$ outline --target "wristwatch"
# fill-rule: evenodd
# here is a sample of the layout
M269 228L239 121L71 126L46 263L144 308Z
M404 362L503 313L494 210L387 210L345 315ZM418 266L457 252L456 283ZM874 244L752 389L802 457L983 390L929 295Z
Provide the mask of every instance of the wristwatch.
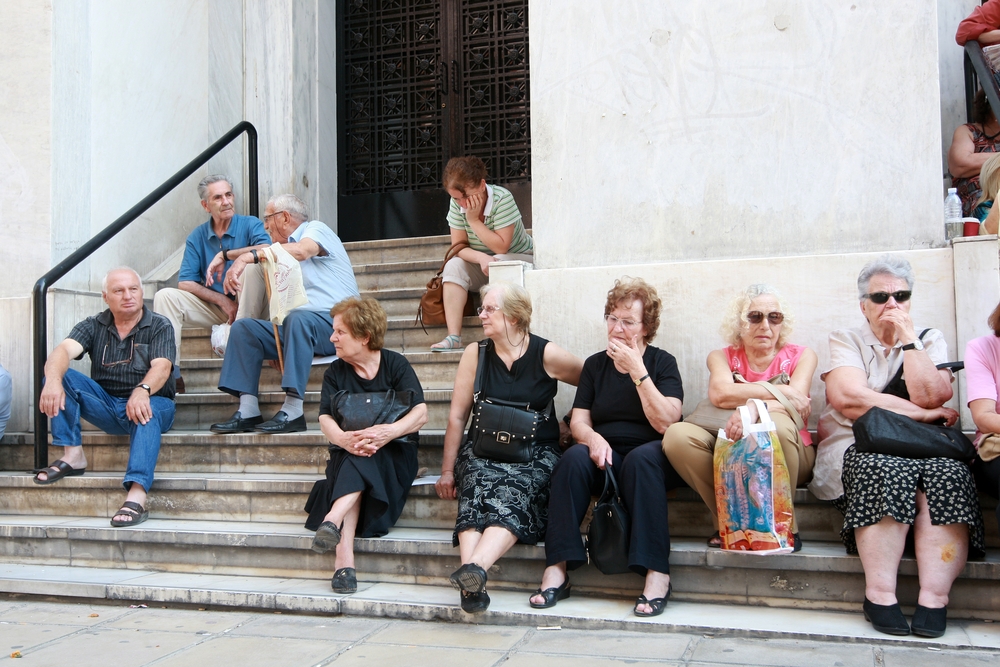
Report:
M902 351L912 350L916 350L920 351L924 350L924 346L921 340L918 338L913 342L909 344L901 346Z
M140 388L144 389L148 392L147 393L151 395L151 387L147 384L142 383L135 386L137 387L134 388Z
M649 374L647 373L637 380L633 380L634 383L636 387L640 386L642 382L648 378L649 378Z

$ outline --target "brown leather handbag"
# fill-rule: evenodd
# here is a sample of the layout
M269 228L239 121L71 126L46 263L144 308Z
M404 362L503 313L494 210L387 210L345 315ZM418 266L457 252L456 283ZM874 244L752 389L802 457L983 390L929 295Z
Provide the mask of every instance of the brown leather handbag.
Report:
M421 297L415 321L420 323L422 328L426 326L438 326L446 324L443 302L443 285L441 277L445 266L449 260L456 256L463 249L471 246L466 242L459 242L451 246L446 253L441 266L432 279L427 283L425 292ZM463 316L472 316L475 311L471 296L467 299Z

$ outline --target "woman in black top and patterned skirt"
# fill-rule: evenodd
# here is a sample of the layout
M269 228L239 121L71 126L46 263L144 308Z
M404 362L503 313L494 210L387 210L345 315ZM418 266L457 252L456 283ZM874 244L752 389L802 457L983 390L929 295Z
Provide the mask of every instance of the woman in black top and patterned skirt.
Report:
M654 616L662 613L670 593L669 560L670 544L666 493L671 489L686 485L662 453L661 440L666 427L680 419L683 394L681 380L674 356L650 345L658 330L661 302L654 288L641 279L627 278L617 281L608 294L605 311L609 346L585 361L571 417L571 432L576 443L566 451L553 472L549 508L549 523L545 537L546 565L541 586L529 600L533 608L548 608L570 595L568 571L588 562L579 528L593 496L602 493L605 465L613 464L623 502L631 518L629 569L645 577L644 591L633 608L636 616Z
M336 593L354 593L357 588L353 541L355 535L366 538L384 536L399 518L417 472L418 431L427 422L427 409L420 384L411 366L401 354L381 348L388 323L385 311L375 299L350 298L335 305L331 311L333 322L332 342L336 345L338 357L325 373L321 395L319 423L323 432L332 444L325 478L315 485L305 507L309 515L305 527L317 531L311 548L321 554L336 548L335 572L331 584ZM411 409L394 422L357 430L343 430L334 417L333 401L339 391L354 393L384 393L391 389L399 396L409 393Z
M457 372L445 439L441 477L436 486L439 497L459 501L454 543L459 547L463 566L451 575L451 580L461 591L461 608L469 613L487 610L490 600L486 591L487 571L514 543L536 544L544 534L550 474L559 456L559 430L557 421L548 408L557 391L557 380L576 385L583 362L553 343L529 333L531 306L529 294L519 286L501 282L483 286L479 314L487 340L481 390L482 397L529 404L531 409L550 414L540 425L530 461L515 464L478 456L472 452L472 429L466 437L465 427L473 406L473 391L479 360L479 343L466 347Z

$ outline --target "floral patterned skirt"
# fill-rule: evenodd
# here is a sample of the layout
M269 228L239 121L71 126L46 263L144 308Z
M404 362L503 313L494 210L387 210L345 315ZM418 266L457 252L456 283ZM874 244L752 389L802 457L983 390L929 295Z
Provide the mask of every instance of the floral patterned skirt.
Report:
M480 532L493 525L507 529L523 543L533 545L544 537L546 527L551 473L560 455L556 442L540 442L535 446L533 459L525 463L509 463L478 457L473 454L471 440L467 440L460 447L455 467L458 502L458 513L453 544L458 545L458 534L472 528Z
M969 468L962 462L948 458L912 459L880 454L858 452L853 444L845 451L842 477L845 493L833 503L845 515L841 536L848 553L857 554L854 529L876 524L888 515L900 523L913 525L917 514L916 497L917 489L923 491L927 498L932 525L963 523L969 526L969 558L980 557L984 554L984 526L977 491Z

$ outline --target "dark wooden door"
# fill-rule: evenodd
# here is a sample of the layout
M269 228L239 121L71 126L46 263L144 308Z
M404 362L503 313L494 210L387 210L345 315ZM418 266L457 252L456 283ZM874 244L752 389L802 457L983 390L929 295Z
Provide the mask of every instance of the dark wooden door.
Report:
M530 152L527 0L340 0L338 4L338 69L339 235L344 241L447 234L444 218L450 201L440 185L442 169L450 156L477 154L487 165L490 181L512 189L526 222L530 226Z

